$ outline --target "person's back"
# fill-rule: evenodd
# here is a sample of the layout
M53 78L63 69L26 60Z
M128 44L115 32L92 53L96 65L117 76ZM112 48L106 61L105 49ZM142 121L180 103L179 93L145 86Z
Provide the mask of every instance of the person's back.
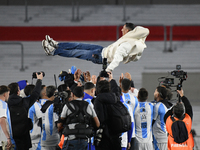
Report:
M32 148L28 149L30 150L34 150L36 149L40 150L41 149L40 145L41 131L41 125L40 125L42 117L42 112L40 111L41 107L40 102L39 104L38 99L29 109L28 113L28 117L31 119L33 126L33 127L30 131L31 140L32 144ZM30 84L28 85L24 88L24 91L25 97L29 97L32 93L33 90L35 86L36 85Z
M41 135L41 123L42 123L40 119L42 119L42 112L40 111L41 107L41 104L37 101L36 101L33 106L29 109L29 115L28 113L29 119L30 117L33 123L33 128L34 129L30 130L30 134L32 143L32 149L34 150L36 148L40 148L40 144L38 143L40 143Z
M148 96L148 92L143 88L142 87L139 91L138 96L138 100L139 102L134 115L136 128L135 133L136 131L136 138L134 141L134 148L138 150L151 150L153 149L152 140L152 129L153 111L153 105L150 103L146 101Z
M164 120L164 116L168 110L172 105L166 98L167 98L167 96L168 92L166 88L162 86L158 86L155 91L154 94L154 99L156 102L156 104L154 106L153 129L153 140L154 146L156 150L167 150L167 142L168 138L167 137L167 133L165 124Z
M123 98L121 96L120 100L124 105L127 109L130 114L131 118L131 121L132 125L130 130L126 132L122 133L121 138L121 144L122 150L125 150L130 148L131 146L131 141L133 132L134 134L134 138L135 136L135 129L134 125L133 112L131 107L128 103L124 102Z
M60 130L64 127L63 133L65 137L65 141L63 146L62 149L65 150L70 149L83 150L87 150L88 146L88 137L92 137L92 128L91 121L94 121L94 123L98 128L99 126L99 121L94 110L88 102L82 100L83 96L84 96L83 89L82 87L75 87L72 92L72 94L73 100L71 100L67 103L64 106L62 111L60 121L59 119L58 129Z
M131 107L131 115L134 116L135 112L135 110L138 104L138 100L137 98L131 90L131 84L133 84L132 80L131 82L131 75L128 73L126 73L125 76L125 78L119 81L121 82L120 85L121 83L122 95L123 101ZM133 149L133 143L135 136L135 121L133 117L133 125L132 136L131 145L130 149ZM130 78L126 78L128 77L127 74L128 76L129 74Z
M83 100L88 102L90 106L91 105L93 109L94 107L94 106L92 102L93 99L95 94L95 85L91 82L86 82L84 85L84 95ZM88 150L95 150L94 141L94 137L93 137L89 139L88 142Z
M41 142L41 150L49 149L50 150L55 150L60 138L58 132L55 121L58 121L58 116L54 111L54 106L53 101L55 97L54 98L54 94L56 90L57 89L53 86L48 86L46 89L46 91L48 99L42 107L41 110L43 114L42 119L42 125Z
M172 109L171 109L165 114L164 119L164 120L166 124L166 128L168 132L168 150L192 150L194 146L194 140L191 131L192 124L193 112L192 107L189 101L183 94L183 90L177 90L180 96L182 101L181 103L179 102L175 105L174 105Z
M112 150L121 150L121 143L119 138L120 134L111 134L110 131L111 130L108 126L107 121L109 118L107 118L108 113L107 115L106 105L113 104L117 102L119 100L115 94L116 93L112 93L111 90L110 84L108 81L104 80L97 83L97 96L94 102L94 108L96 112L100 122L101 126L100 128L103 128L102 138L99 144L100 145L95 145L96 150L102 150L107 149Z
M7 86L10 88L10 96L8 100L8 104L10 112L11 121L13 134L13 137L15 141L17 149L19 150L24 149L22 150L27 150L32 147L29 130L32 129L32 124L30 120L28 118L28 110L35 102L39 97L39 94L41 90L41 87L43 75L42 72L39 76L37 73L37 81L35 87L32 92L32 94L28 97L23 98L19 96L20 92L19 87L17 83L12 83ZM18 113L15 113L16 111L22 113L23 118L21 117L16 117L17 114L18 116ZM25 123L23 124L17 119L27 120L23 122ZM23 131L23 133L18 131Z

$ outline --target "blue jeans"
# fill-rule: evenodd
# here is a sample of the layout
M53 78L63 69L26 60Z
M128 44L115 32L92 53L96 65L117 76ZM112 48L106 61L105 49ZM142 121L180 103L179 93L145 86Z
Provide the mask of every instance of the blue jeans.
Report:
M76 139L72 140L67 140L69 141L65 140L64 142L62 150L87 150L88 148L88 140L86 139Z
M102 55L101 55L103 47L102 46L89 44L77 43L67 42L69 43L59 43L57 48L56 49L54 53L54 55L57 55L65 57L73 57L86 60L88 61L92 61L94 63L98 64L102 64ZM95 54L97 57L98 58L91 57Z

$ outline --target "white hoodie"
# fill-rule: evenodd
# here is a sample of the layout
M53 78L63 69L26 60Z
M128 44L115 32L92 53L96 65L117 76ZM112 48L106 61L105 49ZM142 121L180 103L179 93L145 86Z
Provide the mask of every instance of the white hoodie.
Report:
M138 26L133 29L135 30L130 31L123 36L114 43L104 48L102 52L102 56L103 58L107 58L107 61L109 64L106 70L107 71L111 71L119 65L119 63L123 61L125 64L131 61L135 61L139 60L141 56L144 49L145 48L146 48L145 40L149 33L149 29L139 26Z

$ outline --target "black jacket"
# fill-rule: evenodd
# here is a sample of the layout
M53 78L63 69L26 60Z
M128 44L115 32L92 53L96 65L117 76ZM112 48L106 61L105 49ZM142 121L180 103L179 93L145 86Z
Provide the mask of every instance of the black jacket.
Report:
M110 135L109 130L106 123L107 116L106 109L105 105L107 104L111 104L115 103L120 100L120 89L115 80L111 80L110 82L111 86L111 92L107 93L102 93L98 94L95 100L94 101L94 108L98 118L100 122L101 127L105 128L104 129L103 133L107 135L109 137Z
M23 98L15 94L10 95L8 101L8 107L10 107L16 105L18 105L23 99L23 105L27 111L27 114L29 109L32 105L33 105L38 98L39 98L41 90L42 80L38 79L36 83L36 85L32 92L32 94L28 97ZM20 138L14 139L17 146L17 150L27 150L32 147L31 142L30 133L28 130L27 133L24 137ZM10 116L11 118L12 121L12 116ZM14 126L13 124L10 125Z
M168 109L173 106L173 104L169 102L169 101L165 99L166 100L161 100L158 102L162 102Z
M193 118L193 112L192 107L188 99L184 96L182 97L181 98L183 103L185 107L185 113L187 113L191 118L192 120ZM166 122L166 121L168 117L173 115L173 111L172 113L173 109L174 108L171 109L165 114L164 119L165 124Z
M36 83L34 90L33 88L32 94L28 97L23 98L15 94L10 95L8 101L8 105L9 107L15 105L19 104L19 102L23 100L23 105L26 109L28 113L29 108L33 105L38 98L39 98L41 90L42 80L38 79Z

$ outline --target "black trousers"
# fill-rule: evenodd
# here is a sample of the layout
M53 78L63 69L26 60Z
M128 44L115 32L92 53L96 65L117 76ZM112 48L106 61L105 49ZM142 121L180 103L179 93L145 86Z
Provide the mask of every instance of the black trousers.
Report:
M110 136L111 137L103 136L103 138L102 138L100 143L99 146L95 146L95 149L98 150L121 150L121 138L118 137L120 136L114 136L116 137Z

